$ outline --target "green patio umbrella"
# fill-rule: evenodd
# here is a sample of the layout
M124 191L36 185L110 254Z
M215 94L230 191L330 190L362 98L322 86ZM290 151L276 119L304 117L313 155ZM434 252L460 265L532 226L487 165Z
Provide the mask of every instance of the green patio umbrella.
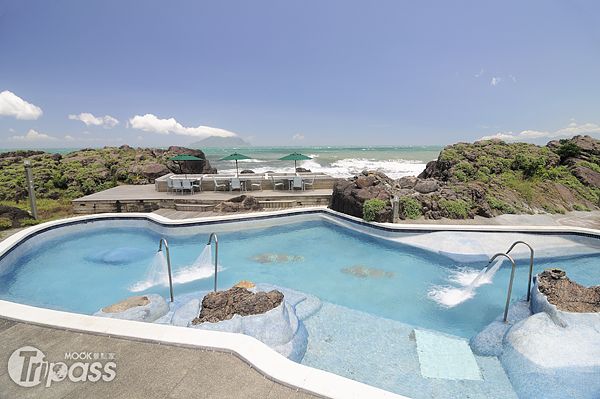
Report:
M181 154L172 158L168 159L168 161L184 161L184 168L185 178L187 178L187 161L203 161L204 159L196 157L191 155L185 154Z
M253 158L240 154L239 154L236 152L234 152L234 153L219 160L219 161L228 160L235 160L236 166L236 176L239 177L238 166L238 160L245 159L251 159Z
M294 171L297 176L296 168L296 164L297 160L305 160L312 159L312 158L296 152L281 158L278 159L281 160L294 160Z

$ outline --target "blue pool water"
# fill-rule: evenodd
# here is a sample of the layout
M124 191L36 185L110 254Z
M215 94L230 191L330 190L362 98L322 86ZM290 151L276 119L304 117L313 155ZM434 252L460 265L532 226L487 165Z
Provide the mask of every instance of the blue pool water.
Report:
M493 283L477 287L473 298L452 307L441 305L431 294L453 284L457 277L475 273L486 264L460 263L434 253L344 228L323 220L318 220L265 228L248 228L218 233L219 248L218 261L223 270L218 273L218 287L225 289L242 280L271 283L313 294L326 301L386 318L467 338L475 334L504 311L510 271L507 261L494 277ZM178 227L172 235L159 233L147 228L99 228L91 226L86 230L70 233L42 241L17 258L0 276L0 299L43 307L88 314L140 292L132 292L131 287L143 280L156 255L160 238L165 237L168 242L174 274L193 264L205 248L210 232L210 225L200 232L196 226L186 235L186 227ZM596 285L598 272L594 257L580 257L569 261L568 277L584 285ZM175 295L213 288L214 276L204 273L204 277L174 285ZM517 262L512 301L526 294L529 259ZM563 267L565 260L536 260L533 273L538 273L549 267ZM169 298L168 286L157 285L141 293L155 292Z

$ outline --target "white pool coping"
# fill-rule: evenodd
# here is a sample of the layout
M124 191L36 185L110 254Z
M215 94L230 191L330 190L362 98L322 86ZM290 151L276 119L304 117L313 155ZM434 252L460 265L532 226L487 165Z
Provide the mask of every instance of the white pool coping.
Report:
M210 331L108 318L103 318L41 308L0 300L0 317L27 323L112 337L116 337L227 352L236 355L269 379L314 395L335 398L407 398L396 394L327 372L296 363L280 355L266 345L252 337L240 334ZM83 220L103 219L108 217L137 218L143 217L163 224L174 225L223 220L239 220L274 215L299 215L317 209L333 215L342 215L324 207L314 207L279 211L183 220L171 220L155 214L133 213L120 213L89 215L59 220L36 225L14 234L0 243L0 255L24 238L50 226L57 226ZM396 230L492 231L501 231L576 233L599 235L598 231L592 229L557 226L503 226L493 225L485 226L397 224L381 224L387 228ZM365 224L364 220L343 214L344 218Z

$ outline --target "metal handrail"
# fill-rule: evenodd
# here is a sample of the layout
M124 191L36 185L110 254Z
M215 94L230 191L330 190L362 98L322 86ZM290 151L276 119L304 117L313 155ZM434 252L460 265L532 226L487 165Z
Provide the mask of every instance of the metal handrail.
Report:
M171 273L170 258L168 244L165 238L161 238L159 242L159 247L158 252L162 252L162 243L164 240L167 257L168 273L170 290L171 302L174 302L173 293L172 277Z
M508 321L507 320L508 309L510 304L510 299L511 295L514 276L515 270L515 265L514 261L508 254L504 253L496 253L490 260L486 265L484 269L488 269L486 268L499 256L504 256L506 257L510 260L512 264L512 268L510 281L509 286L508 293L505 310L504 315L504 322Z
M218 242L217 235L213 232L214 233L211 233L207 246L211 244L212 238L214 235L216 247L215 248L215 271L214 276L215 274L214 283L214 292L218 291L217 290L217 268L218 248Z
M518 243L524 244L529 247L530 251L531 251L530 258L529 279L528 279L527 300L528 302L530 299L531 286L532 278L532 271L533 265L534 251L532 247L527 243L523 241L517 241L515 242L514 242L506 253L507 255Z

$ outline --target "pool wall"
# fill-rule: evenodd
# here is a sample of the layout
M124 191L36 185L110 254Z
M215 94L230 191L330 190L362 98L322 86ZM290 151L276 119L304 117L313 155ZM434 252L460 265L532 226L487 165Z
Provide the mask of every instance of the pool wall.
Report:
M335 398L403 398L398 395L326 372L298 364L288 360L254 338L240 334L207 331L114 319L108 319L39 308L0 300L0 317L23 322L68 330L139 340L146 340L174 345L200 348L231 353L243 360L269 379L300 390L320 396ZM61 227L69 226L84 230L89 222L101 222L102 227L123 227L124 220L133 226L148 228L161 234L177 234L177 227L196 226L205 233L207 225L214 232L236 230L251 222L253 227L261 227L259 223L264 222L264 227L300 221L325 219L352 229L388 239L395 239L399 234L405 238L415 237L428 233L450 232L525 233L543 236L570 236L575 243L588 243L600 248L600 235L590 229L566 227L462 226L408 225L374 224L321 207L284 211L178 221L173 221L154 214L108 214L85 216L50 222L31 227L13 235L0 243L0 260L2 264L7 264L43 239L44 233L52 232L52 237L73 232L72 228L61 231ZM189 234L190 230L186 229L180 234Z

